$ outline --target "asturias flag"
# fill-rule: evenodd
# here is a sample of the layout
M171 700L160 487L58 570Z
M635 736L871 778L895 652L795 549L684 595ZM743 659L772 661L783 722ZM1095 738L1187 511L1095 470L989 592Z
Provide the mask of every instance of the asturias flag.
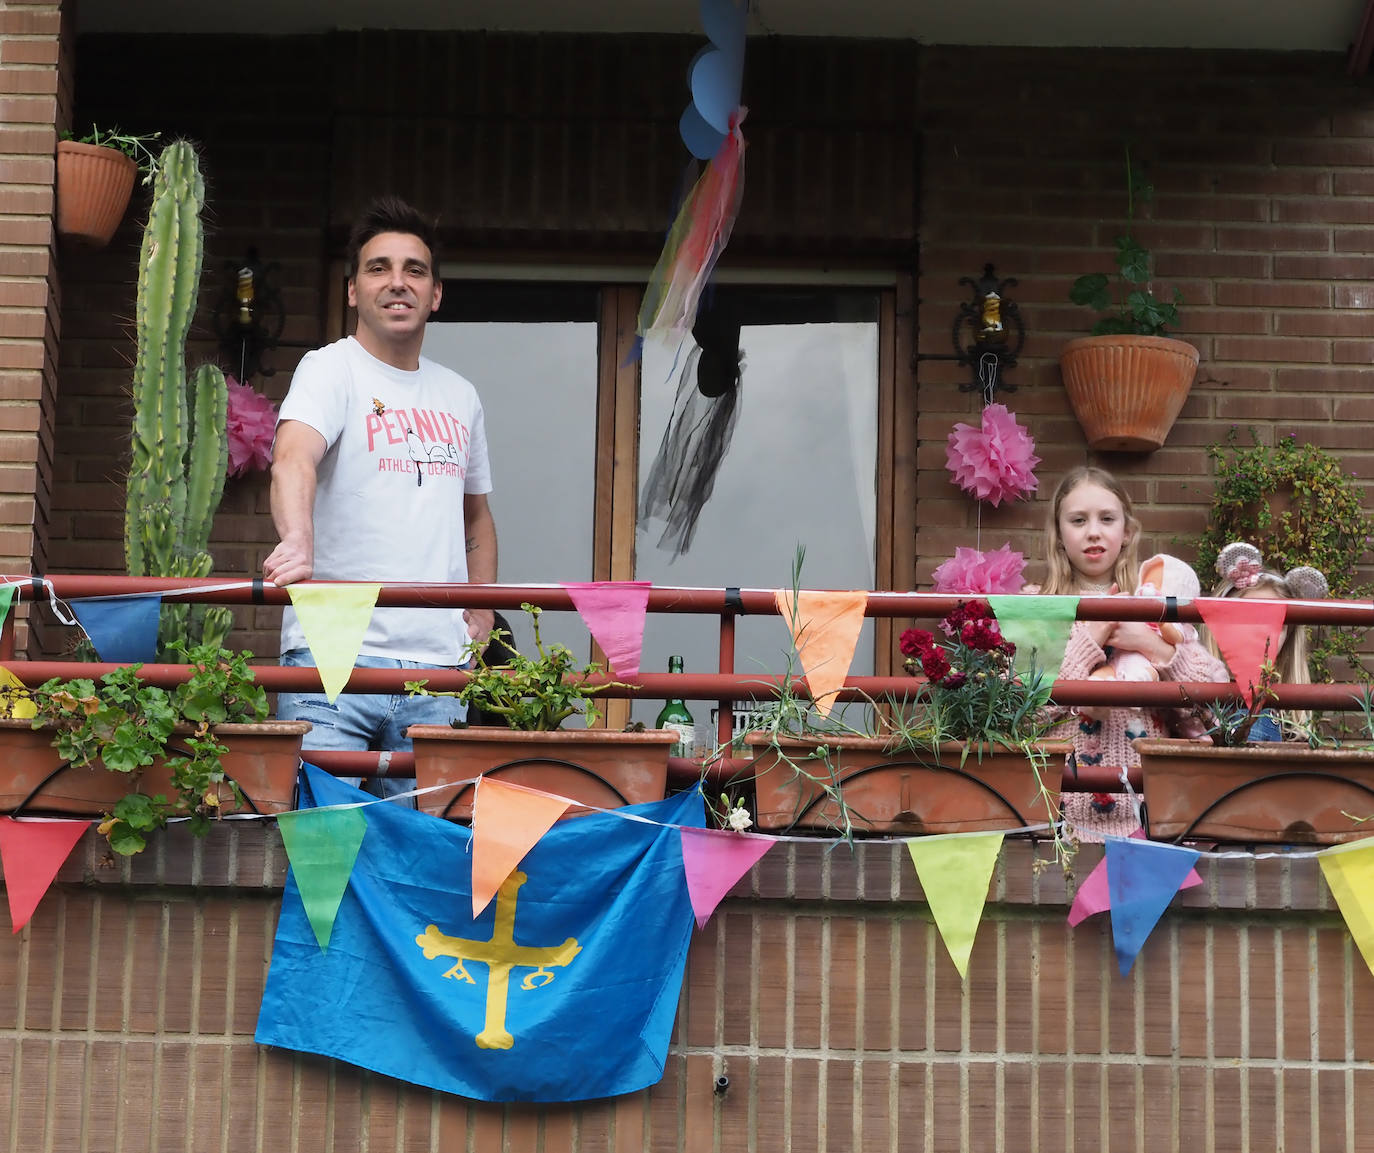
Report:
M704 825L702 794L694 792L625 810L659 823L642 823L599 813L561 822L543 837L476 920L472 919L470 829L387 803L366 808L366 830L326 951L320 950L292 876L288 879L255 1039L260 1043L328 1056L417 1084L486 1101L569 1101L637 1091L661 1079L694 922L675 825ZM302 806L366 801L367 796L307 764L302 783Z

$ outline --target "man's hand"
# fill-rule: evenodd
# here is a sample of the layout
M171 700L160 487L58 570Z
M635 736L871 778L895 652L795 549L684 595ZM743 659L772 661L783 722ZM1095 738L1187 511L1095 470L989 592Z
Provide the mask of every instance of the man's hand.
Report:
M463 613L471 641L478 644L484 644L489 638L495 623L493 610L483 609L466 609Z
M310 544L292 540L282 540L263 562L263 577L280 587L311 578L313 571L313 550Z

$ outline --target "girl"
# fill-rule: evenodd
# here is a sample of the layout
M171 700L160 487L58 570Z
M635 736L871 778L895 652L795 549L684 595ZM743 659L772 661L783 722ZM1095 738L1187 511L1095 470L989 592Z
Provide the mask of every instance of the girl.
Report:
M1098 597L1137 587L1139 525L1128 494L1109 472L1085 465L1070 471L1059 483L1051 502L1047 527L1048 577L1040 593ZM1107 659L1109 650L1126 650L1141 654L1153 664L1162 680L1226 682L1230 679L1226 666L1195 639L1171 644L1146 622L1075 621L1058 674L1059 679L1083 680ZM1130 768L1140 761L1130 742L1136 737L1170 735L1166 719L1152 711L1126 707L1073 710L1051 706L1049 718L1058 722L1048 736L1072 741L1079 764ZM1080 840L1101 840L1104 833L1126 836L1139 827L1135 815L1117 794L1066 793L1062 798L1063 816L1075 827Z
M1234 542L1221 549L1215 567L1222 579L1210 595L1217 597L1314 600L1326 598L1329 591L1328 582L1321 572L1310 566L1300 566L1283 575L1264 564L1258 548L1245 542ZM1280 630L1276 652L1269 655L1281 683L1310 684L1307 635L1305 626L1285 627ZM1279 713L1275 710L1264 710L1250 727L1249 741L1278 741L1282 739L1282 721L1299 726L1310 722L1310 714L1305 712ZM1221 656L1214 638L1204 630L1204 640L1212 655Z

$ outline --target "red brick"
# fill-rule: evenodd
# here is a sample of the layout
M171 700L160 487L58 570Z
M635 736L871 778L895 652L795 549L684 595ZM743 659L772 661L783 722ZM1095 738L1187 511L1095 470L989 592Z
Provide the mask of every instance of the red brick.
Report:
M1365 336L1374 337L1374 312L1349 310L1341 312L1311 312L1279 313L1275 315L1275 330L1279 335L1294 336L1358 337Z
M1321 309L1330 307L1331 289L1329 285L1266 281L1238 282L1223 281L1216 284L1216 304L1224 306L1250 307L1301 308Z
M1333 245L1335 252L1348 252L1363 253L1374 252L1374 229L1339 229L1334 232Z
M1282 395L1228 394L1216 397L1216 419L1226 421L1240 422L1253 420L1329 419L1331 411L1330 398L1298 395Z
M57 65L59 57L59 41L55 38L44 38L24 39L16 36L0 39L0 62L7 64L38 64Z
M1355 172L1341 171L1333 174L1333 190L1336 195L1343 196L1369 196L1374 195L1374 172Z
M0 92L19 94L38 94L49 95L57 93L57 70L50 68L0 68Z
M1374 204L1367 200L1347 198L1298 200L1279 199L1274 201L1274 219L1278 221L1324 223L1374 223Z
M1330 232L1325 229L1284 227L1270 224L1263 227L1247 228L1218 228L1217 233L1217 246L1224 250L1278 251L1298 252L1328 251L1330 247Z
M1366 365L1374 362L1374 341L1337 340L1332 343L1332 363Z
M1374 142L1362 140L1333 140L1281 140L1276 142L1274 160L1280 166L1339 167L1374 167Z
M0 10L0 40L12 35L47 35L56 36L60 29L61 16L56 6L42 9L27 9L12 5Z
M1217 337L1213 344L1214 357L1220 360L1323 363L1330 361L1330 346L1328 341L1303 339L1295 337L1226 337Z
M1274 257L1274 277L1279 278L1310 279L1369 279L1374 276L1374 257L1348 256L1301 256L1279 255Z
M15 125L35 124L40 125L49 125L55 123L56 111L56 102L54 96L12 96L0 98L0 120Z
M1334 288L1334 303L1337 308L1346 308L1361 309L1374 307L1374 286L1351 284L1336 284Z

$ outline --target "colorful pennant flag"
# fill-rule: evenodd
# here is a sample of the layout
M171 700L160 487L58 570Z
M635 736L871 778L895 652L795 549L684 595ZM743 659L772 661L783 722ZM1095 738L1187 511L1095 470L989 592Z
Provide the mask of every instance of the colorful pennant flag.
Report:
M472 819L472 915L475 920L488 905L525 856L555 824L571 804L570 800L488 776L482 776L477 780Z
M16 585L5 583L0 585L0 622L3 622L8 615L14 599Z
M321 951L328 948L336 916L369 823L361 810L356 809L307 809L279 814L278 825L302 906Z
M6 816L0 818L0 864L3 868L13 932L17 933L26 925L65 861L81 837L92 826L89 821L30 818L19 820Z
M966 976L968 961L1004 835L997 833L936 836L907 840L907 846L932 914L947 950L961 977Z
M1079 598L1075 596L1009 596L991 595L986 598L996 617L1003 637L1017 646L1014 662L1017 670L1022 676L1029 675L1032 667L1043 674L1045 687L1051 687L1058 674L1076 615Z
M1335 849L1318 855L1319 864L1355 943L1370 970L1374 973L1374 842L1359 842L1355 847Z
M1200 852L1179 846L1108 836L1104 840L1114 946L1122 975L1128 974L1141 947L1199 858Z
M1276 660L1280 647L1279 639L1286 613L1284 602L1258 598L1199 598L1194 602L1211 633L1247 703L1252 702L1254 691L1259 683L1263 662Z
M465 827L389 803L369 806L367 832L342 899L328 952L319 949L298 897L294 871L288 878L256 1031L258 1043L333 1057L401 1080L482 1101L570 1101L632 1093L661 1081L677 1009L693 923L676 826L704 824L702 792L695 788L664 801L559 822L531 851L480 918L473 919L468 861L474 833ZM302 779L302 805L366 802L368 796L307 764Z
M352 672L380 590L380 583L334 584L313 583L286 587L320 674L327 698L332 704L345 687Z
M160 595L72 600L70 606L103 662L118 663L151 662L156 658L158 630L162 600Z
M1111 902L1107 874L1107 863L1105 854L1078 887L1068 917L1069 926L1075 927L1089 917L1111 908ZM1179 887L1180 891L1201 885L1203 880L1194 868ZM1128 835L1135 839L1145 839L1144 829L1137 828Z
M793 604L794 589L775 589L775 601L792 634L793 644L804 671L816 711L823 717L828 715L834 696L842 687L847 676L864 619L869 594L865 591L800 591Z
M689 895L698 928L704 928L720 902L735 884L777 842L775 837L713 829L682 828L680 832L683 863Z
M652 581L611 581L610 582L564 583L578 612L605 654L612 672L621 677L633 677L639 674L648 597Z

